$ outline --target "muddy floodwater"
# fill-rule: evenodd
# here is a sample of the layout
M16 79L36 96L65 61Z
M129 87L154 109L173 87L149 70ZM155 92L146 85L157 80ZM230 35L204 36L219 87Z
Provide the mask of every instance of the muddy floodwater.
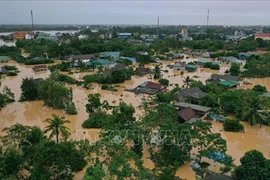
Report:
M11 62L0 64L2 66L7 64L17 66L20 72L16 77L4 77L0 80L2 84L0 90L2 90L4 86L8 86L15 95L16 102L8 105L0 110L0 130L6 127L19 123L26 125L32 126L36 125L43 129L46 125L43 120L51 117L52 114L57 114L61 116L65 116L71 123L67 125L71 131L73 140L83 138L86 131L93 138L98 137L100 129L93 129L87 130L82 128L81 125L88 116L86 112L85 105L87 102L87 96L92 93L100 93L103 100L107 100L110 104L115 105L122 101L133 105L136 109L136 117L138 118L143 114L139 108L142 102L142 95L136 95L130 92L127 92L123 90L133 88L146 81L153 81L149 75L143 76L144 77L134 76L130 80L118 85L118 91L114 92L101 90L101 86L97 84L92 84L92 87L88 90L75 86L71 86L73 90L73 101L77 107L78 113L77 115L67 115L61 110L56 110L43 106L43 101L23 102L18 102L21 94L20 87L23 78L29 77L38 78L45 78L49 77L50 73L49 71L39 72L34 72L31 66L20 65L13 61L9 61ZM250 127L247 123L241 122L245 127L245 133L236 133L224 132L222 124L217 122L213 122L213 131L220 133L227 142L228 152L229 155L233 156L235 164L239 165L239 159L243 156L245 152L254 149L258 149L264 154L266 158L270 158L270 154L269 150L270 146L269 142L270 140L270 127ZM182 76L180 71L174 71L166 66L173 62L166 62L161 66L163 77L170 81L169 90L173 89L177 85L182 86L184 77L189 76L193 77L196 80L200 80L204 83L213 73L222 74L229 68L229 65L223 63L220 70L211 70L202 68L198 68L195 72L186 72L186 70ZM190 180L195 180L195 174L190 167L190 163L187 163L178 169L176 176ZM252 85L247 85L239 88L252 88L254 85L259 84L267 87L268 91L270 91L270 78L264 78L262 79L249 79L248 81L252 83ZM152 169L154 166L153 162L149 159L149 153L145 146L143 159L146 167ZM71 75L74 78L80 80L85 74L90 74L93 72L88 72L84 73L75 73ZM219 164L211 163L211 169L218 171L220 166ZM84 171L76 174L75 179L82 179ZM154 68L155 64L151 64L147 67ZM189 59L185 61L193 61L196 59Z

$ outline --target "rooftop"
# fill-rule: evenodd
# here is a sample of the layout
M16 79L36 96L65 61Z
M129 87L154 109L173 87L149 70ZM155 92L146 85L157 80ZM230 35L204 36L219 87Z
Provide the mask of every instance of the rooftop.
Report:
M226 75L212 74L211 77L211 79L216 80L222 80L233 81L237 82L240 81L240 78L236 76Z
M174 94L177 96L179 102L180 101L185 101L185 98L190 97L192 97L196 99L199 99L205 96L206 95L208 94L204 92L199 88L197 87L191 87L193 88L183 89L178 91Z
M270 34L269 34L263 33L265 34L255 34L255 37L270 37Z
M175 103L174 106L184 108L189 107L193 109L194 110L203 112L207 112L211 110L211 108L209 107L197 105L183 102L177 102L179 103Z
M7 56L0 56L0 61L8 61L10 58Z
M77 60L81 60L90 59L96 57L92 54L85 54L83 55L71 55L67 58L69 58Z
M210 60L203 58L201 58L197 61L201 63L205 63L212 62Z
M227 80L219 82L219 84L224 85L230 87L236 87L238 83L233 81L228 81Z
M179 115L183 120L188 121L193 118L196 114L196 113L192 108L188 107L185 108L179 111Z

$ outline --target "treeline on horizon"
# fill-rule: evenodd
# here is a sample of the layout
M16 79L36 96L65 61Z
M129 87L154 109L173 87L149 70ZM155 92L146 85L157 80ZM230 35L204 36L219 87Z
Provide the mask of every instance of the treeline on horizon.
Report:
M40 24L34 24L34 31L45 30L53 30L57 31L70 30L78 30L93 29L97 29L101 31L101 33L124 32L132 33L157 34L157 27L152 25L140 25L142 26L136 25L79 25L73 24L75 25L69 24L65 25L58 24L60 25ZM203 32L207 30L207 26L203 25L161 25L159 28L159 34L175 34L181 32L181 28L188 28L189 33ZM224 35L233 35L236 30L240 30L247 34L254 33L256 29L261 28L261 26L230 26L228 27L220 25L221 26L215 25L217 26L209 26L209 30L214 30L218 33L224 33ZM2 24L4 25L0 25L0 32L24 31L32 31L32 24L16 24L8 25ZM270 33L270 26L264 26L262 30L263 33Z

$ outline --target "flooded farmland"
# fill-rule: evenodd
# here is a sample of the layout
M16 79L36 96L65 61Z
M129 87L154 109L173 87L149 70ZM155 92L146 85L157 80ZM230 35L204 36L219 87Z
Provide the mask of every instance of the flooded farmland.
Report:
M101 86L97 84L92 84L92 87L88 90L82 88L75 85L71 86L73 90L73 101L77 107L78 113L77 115L67 115L61 110L57 110L43 106L43 101L38 101L18 102L21 94L20 87L23 78L29 77L38 78L45 78L49 77L50 73L49 71L37 72L37 73L32 70L32 66L21 65L11 60L10 62L1 64L1 66L7 64L16 66L20 72L16 77L4 77L0 80L2 84L1 91L4 86L8 86L15 95L16 102L10 104L0 110L0 130L11 125L18 123L25 125L33 126L35 125L43 128L47 125L44 122L45 119L50 118L52 114L57 114L61 116L65 116L71 123L67 125L71 131L73 139L78 139L82 136L78 133L87 131L90 136L97 136L99 132L99 129L95 129L87 130L82 128L81 125L89 116L86 112L85 105L87 102L87 96L92 93L100 93L102 100L107 100L110 104L115 105L122 101L133 105L136 109L136 117L138 118L142 113L139 107L142 103L141 96L123 90L133 88L146 81L154 81L147 75L143 77L137 76L133 76L132 79L121 84L117 87L118 91L116 92L101 90ZM228 154L232 156L235 160L235 164L239 165L239 159L243 156L245 152L254 149L258 149L264 154L266 158L270 158L269 148L270 135L269 137L270 127L250 127L247 123L243 122L242 123L245 127L245 133L236 133L224 132L222 124L217 122L213 122L213 131L220 133L225 140L227 140ZM220 70L211 70L202 68L198 68L195 72L185 72L182 76L179 71L175 71L167 67L167 65L172 62L167 62L162 65L163 79L164 77L170 81L169 89L173 89L177 83L180 86L182 86L184 77L189 76L204 83L213 73L222 74L229 68L229 65L223 64ZM188 162L184 166L180 167L176 174L176 175L189 180L195 179L195 174ZM252 83L252 85L248 85L243 88L252 88L254 85L259 84L265 86L270 90L270 78L264 78L262 79L249 79L248 81ZM143 159L145 166L151 170L154 166L153 162L149 158L149 153L145 147ZM80 80L85 74L90 74L93 72L89 72L85 73L75 73L71 75L74 78ZM84 173L78 173L75 178L77 179L81 179ZM155 64L152 64L147 66L153 68ZM219 170L218 166L212 168Z

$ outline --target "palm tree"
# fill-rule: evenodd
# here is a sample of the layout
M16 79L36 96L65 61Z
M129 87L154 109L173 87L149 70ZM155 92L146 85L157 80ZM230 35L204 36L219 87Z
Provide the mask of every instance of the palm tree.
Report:
M60 133L65 139L68 137L69 133L69 127L68 129L65 125L65 123L70 123L70 121L64 118L66 117L63 116L61 117L55 114L52 115L53 118L49 118L44 121L50 124L44 128L44 133L51 131L49 138L52 138L55 134L57 143L59 142L59 137Z
M258 123L260 124L264 123L268 123L264 121L266 121L266 117L263 115L265 114L263 108L262 101L261 103L260 98L256 97L251 97L246 105L243 117L243 119L247 119L251 126L252 126Z
M159 66L157 64L154 69L153 75L154 73L154 79L159 79L161 76L161 71Z
M195 81L189 76L188 76L184 78L183 83L184 83L183 86L185 88L189 88L191 86L191 82Z

